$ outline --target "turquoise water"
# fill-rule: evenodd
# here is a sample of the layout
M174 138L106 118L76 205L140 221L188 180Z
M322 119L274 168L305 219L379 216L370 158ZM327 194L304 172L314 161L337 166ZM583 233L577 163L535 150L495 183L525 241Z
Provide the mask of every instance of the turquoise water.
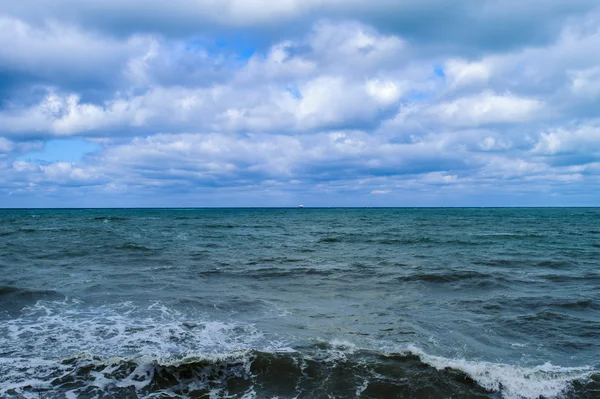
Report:
M585 398L600 397L600 208L532 209L301 209L18 210L0 210L0 395L12 397L281 397L360 397Z

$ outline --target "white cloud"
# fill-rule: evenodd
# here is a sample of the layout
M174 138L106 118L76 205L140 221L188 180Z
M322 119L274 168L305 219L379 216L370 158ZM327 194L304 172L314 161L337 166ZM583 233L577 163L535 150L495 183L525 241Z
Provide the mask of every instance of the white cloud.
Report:
M458 178L458 175L449 174L445 172L432 172L424 175L422 179L425 182L432 184L449 184L457 182Z
M577 95L589 97L596 97L600 95L600 65L595 67L589 68L582 70L571 72L571 90Z
M387 105L392 104L396 102L400 99L402 92L398 86L394 82L390 81L382 81L378 79L372 79L367 82L366 86L368 94L372 96L378 102L383 105Z
M277 131L286 130L294 132L368 123L377 119L379 113L397 105L402 96L412 85L419 86L421 82L412 82L398 70L385 72L380 65L366 75L356 77L355 65L346 64L351 58L337 59L321 58L316 44L310 41L313 50L306 55L293 55L292 42L284 41L274 45L263 59L257 55L229 75L229 80L200 86L158 85L153 83L151 63L162 57L158 41L146 42L147 52L130 58L122 70L130 86L100 103L85 103L77 93L60 93L52 88L38 104L23 109L15 108L0 113L0 121L11 135L35 133L60 136L102 132L106 134L127 132L139 128L151 129L146 133L155 133L164 130L174 132L190 130L201 131ZM350 37L358 35L365 45L377 47L382 43L382 51L388 48L386 43L394 40L374 34L369 35L352 31ZM315 74L319 69L330 70L331 74ZM364 58L361 54L355 53L356 60ZM327 30L324 24L319 24L319 30ZM393 58L393 54L383 55Z
M534 152L542 153L551 155L556 153L560 150L561 146L561 141L557 134L551 132L549 133L543 133L540 135L540 139L534 148Z
M14 142L3 137L0 137L0 159L25 153L42 149L44 144L42 141L18 141Z
M134 98L131 102L116 100L108 102L103 106L81 103L78 95L72 94L62 96L50 91L40 103L32 107L22 110L18 113L12 112L6 112L0 113L0 121L5 132L10 132L13 136L31 133L37 133L60 136L74 135L117 125L122 122L129 122L125 125L135 125L143 122L144 116L137 103L139 99Z
M7 2L0 6L0 11L33 21L48 19L63 19L78 25L91 27L96 30L114 30L118 32L145 31L161 31L173 36L224 27L237 29L264 30L275 35L286 34L298 27L305 27L307 22L319 16L332 20L356 20L392 30L403 35L416 37L422 43L426 39L482 47L488 45L483 38L493 42L489 46L509 47L517 44L551 39L563 23L571 18L579 17L599 8L595 0L579 0L565 4L564 0L531 0L526 2L483 0L476 3L464 0L405 0L401 1L385 0L374 2L366 0L282 0L276 2L265 0L155 0L150 7L145 1L88 0L84 2L73 0L23 0L18 2ZM500 38L496 32L499 26L510 27ZM114 20L115 14L119 16L118 22Z
M446 76L449 82L450 88L455 89L460 87L476 85L481 85L487 83L491 75L491 67L483 62L470 62L460 59L451 59L446 62L444 70Z
M34 184L49 183L53 185L70 184L86 185L91 184L98 184L104 182L104 177L97 167L93 166L79 166L73 163L65 162L58 162L41 165L33 162L19 161L14 161L11 167L12 171L25 176L29 182Z
M322 22L317 24L308 38L307 42L313 50L316 58L321 60L330 68L337 70L342 70L346 73L363 73L366 69L370 74L380 69L389 68L390 64L404 62L408 55L407 43L398 36L381 34L369 26L356 23L340 23Z
M10 71L49 81L68 81L83 85L101 78L117 78L122 66L129 58L145 52L150 42L142 37L133 37L128 40L119 40L54 21L35 26L16 18L0 14L0 65Z
M264 57L258 55L254 56L248 61L247 65L236 74L236 79L241 82L250 84L267 80L275 83L292 80L309 78L317 72L317 68L316 60L308 59L290 54L294 43L287 40L272 46Z
M548 132L542 132L532 151L534 153L546 155L553 155L563 153L571 153L579 155L583 160L589 154L595 154L600 157L600 128L597 123L590 123L570 129L564 128L558 128Z
M72 163L58 162L48 165L44 165L40 166L43 175L49 180L56 182L71 182L75 181L80 184L91 181L96 180L99 176L94 173L92 168L82 168L74 166Z
M371 193L371 195L386 195L391 193L393 191L389 190L372 190Z
M433 106L428 112L430 116L437 118L440 122L458 126L477 126L489 124L516 123L529 121L538 116L543 109L543 104L540 100L529 98L524 98L509 94L499 94L489 91L481 92L483 93L460 98Z
M127 65L124 72L129 81L136 86L144 86L152 83L151 77L149 76L150 62L158 57L159 53L159 45L157 41L150 41L148 50L143 54L131 58L127 61Z
M568 20L556 11L561 4L551 0L539 13L553 17L551 25L534 20L533 27L521 25L520 18L534 13L539 1L514 7L498 2L426 2L306 1L238 1L156 2L137 18L139 0L76 3L65 0L44 3L44 15L35 13L29 0L0 5L0 68L8 74L0 84L4 96L0 111L0 189L39 190L43 187L85 187L109 195L148 189L166 195L211 187L246 190L346 192L354 189L366 196L381 195L376 201L391 201L403 191L474 193L478 187L515 187L526 181L528 190L559 184L591 184L600 172L594 161L600 156L597 102L600 91L598 13ZM43 146L43 139L81 137L101 142L103 149L77 163L24 163L27 153ZM457 30L466 6L486 21L512 21L511 31L492 41L484 21L466 38L468 21ZM123 27L105 17L123 10ZM412 29L406 15L421 15L431 9ZM73 12L61 16L53 10L71 4ZM431 24L432 15L443 16L441 26ZM519 34L529 32L530 37L521 40ZM236 39L239 32L251 39ZM98 20L88 14L95 8Z
M14 147L14 143L2 137L0 137L0 154L5 154L13 151L15 146Z
M506 150L510 149L513 145L511 141L501 137L485 136L479 143L479 148L485 151L497 151Z

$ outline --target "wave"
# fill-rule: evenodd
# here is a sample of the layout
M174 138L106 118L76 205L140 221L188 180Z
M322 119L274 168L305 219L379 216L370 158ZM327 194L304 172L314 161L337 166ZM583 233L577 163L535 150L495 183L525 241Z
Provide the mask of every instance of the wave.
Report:
M524 367L497 363L469 361L462 359L451 359L430 355L413 346L409 351L418 356L421 361L439 370L451 369L461 371L478 383L478 385L491 392L500 392L505 399L521 399L554 398L577 395L579 393L586 393L581 388L585 386L587 382L591 382L592 377L598 378L599 374L590 367L573 367L569 368L551 365L550 363L534 367ZM576 392L577 388L583 392Z
M111 248L122 250L141 251L155 251L156 249L148 247L143 245L130 242L115 246Z
M78 397L170 397L174 396L226 398L273 397L338 397L353 398L396 397L465 397L519 399L593 397L594 387L600 376L589 367L565 368L546 364L534 367L528 367L453 359L430 355L415 347L399 353L385 353L361 350L350 344L334 342L316 345L304 353L292 350L277 352L250 350L218 355L192 355L178 359L162 359L151 356L132 358L104 358L87 354L55 361L9 358L0 359L0 365L22 366L27 363L39 373L19 379L13 372L12 381L2 385L0 393L7 395L12 393L34 398L40 395L59 394Z
M336 243L340 242L355 243L370 243L386 245L408 245L421 244L444 243L443 241L437 241L429 237L411 237L389 238L376 239L354 235L346 235L342 236L329 236L320 238L317 242L320 243Z
M238 227L242 227L240 226L239 226L231 224L206 224L201 226L202 228L211 229L232 229Z
M542 261L535 264L536 267L543 267L553 269L568 269L573 267L575 262L563 260L548 260L546 261Z
M367 240L367 242L377 243L387 245L400 245L428 243L441 242L428 237L403 237L401 238L389 238L377 240Z
M37 300L40 299L47 299L50 297L63 296L55 291L49 290L32 290L11 286L0 286L0 299L6 299L6 297L11 297L12 300L14 297L29 298Z
M418 273L396 277L395 281L406 282L414 282L414 281L430 283L448 283L469 282L473 288L473 286L495 286L506 282L505 278L498 276L493 276L489 274L472 271L452 271L454 272L442 273Z
M196 320L157 303L144 307L130 303L89 308L68 300L60 302L40 301L24 309L20 317L0 324L0 397L48 398L57 397L209 397L213 398L322 397L366 398L393 397L455 397L523 399L546 398L592 398L600 380L599 372L591 367L561 367L547 364L531 367L435 356L413 345L391 350L360 348L350 342L339 340L327 341L316 339L290 347L289 343L269 337L250 324Z
M105 222L116 221L124 221L129 220L129 218L120 216L97 216L99 217L95 217L91 220L96 220Z
M480 259L472 260L471 263L475 265L489 266L496 267L519 266L523 265L523 260L518 260L499 258L492 258L490 259Z
M250 266L259 265L269 263L297 263L305 261L305 259L296 258L292 258L284 256L279 257L269 257L253 259L247 261L246 264Z
M579 299L581 300L568 301L560 302L554 305L556 306L568 309L589 309L600 310L600 305L596 303L590 299Z
M318 243L335 243L340 241L340 239L336 237L325 237L318 240Z
M552 282L558 282L581 281L593 281L600 280L600 273L589 273L585 274L579 274L575 275L569 274L555 274L539 275L540 278L548 280Z
M246 278L256 278L260 279L267 278L287 278L297 276L330 276L338 273L341 269L334 266L326 265L321 266L315 266L293 267L287 268L269 267L265 267L253 269L246 269L241 272Z
M51 290L36 290L10 286L0 286L0 316L3 312L12 317L19 315L22 309L27 306L34 304L42 300L61 300L65 298L61 293Z

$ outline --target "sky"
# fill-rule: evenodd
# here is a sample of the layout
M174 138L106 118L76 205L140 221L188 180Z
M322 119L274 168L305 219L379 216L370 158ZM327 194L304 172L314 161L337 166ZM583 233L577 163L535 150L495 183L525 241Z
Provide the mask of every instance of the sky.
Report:
M594 0L110 0L23 0L0 2L0 207L152 207L409 206L600 206L600 2Z

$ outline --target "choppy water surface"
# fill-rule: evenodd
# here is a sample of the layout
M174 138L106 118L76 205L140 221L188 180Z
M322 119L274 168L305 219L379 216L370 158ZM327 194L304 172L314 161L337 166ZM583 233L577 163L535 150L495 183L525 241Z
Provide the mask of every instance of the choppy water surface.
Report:
M302 209L60 210L0 210L0 396L35 398L151 397L262 398L539 398L599 398L600 394L600 209Z

